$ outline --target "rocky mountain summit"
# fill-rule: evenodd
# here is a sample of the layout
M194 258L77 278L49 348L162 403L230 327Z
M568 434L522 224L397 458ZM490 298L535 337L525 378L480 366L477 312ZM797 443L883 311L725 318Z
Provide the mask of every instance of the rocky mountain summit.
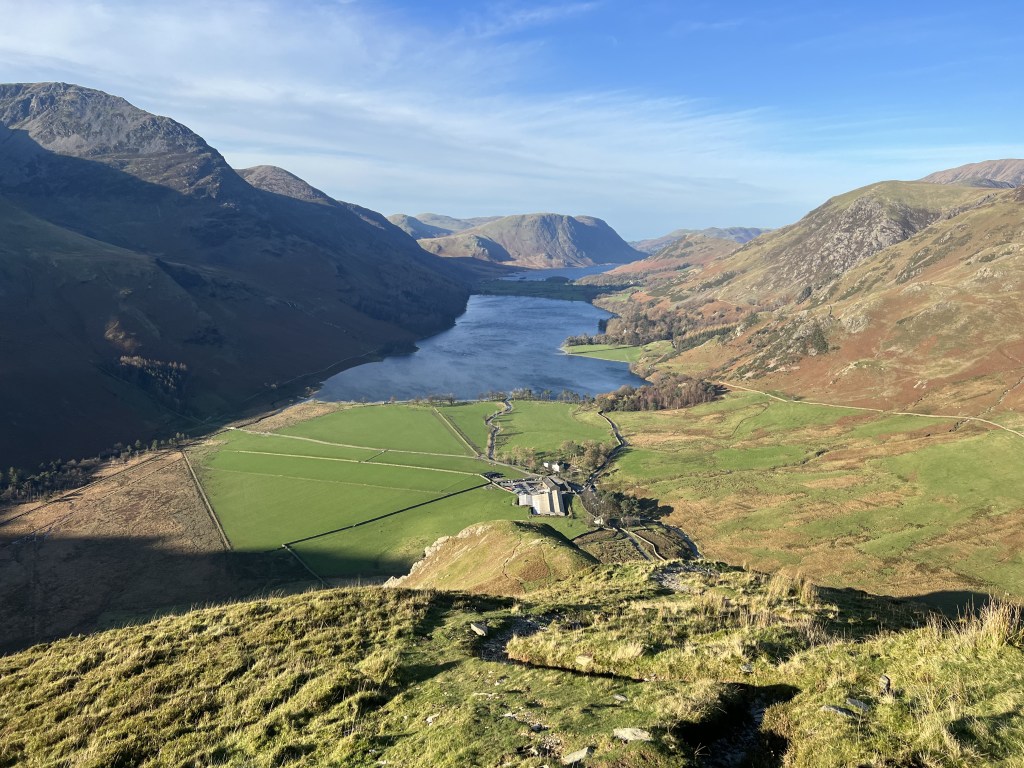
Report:
M548 213L538 213L502 217L450 234L420 239L420 246L442 257L459 258L468 256L482 260L529 268L544 268L586 266L604 263L626 263L640 258L644 255L632 248L603 220L587 216L572 216Z

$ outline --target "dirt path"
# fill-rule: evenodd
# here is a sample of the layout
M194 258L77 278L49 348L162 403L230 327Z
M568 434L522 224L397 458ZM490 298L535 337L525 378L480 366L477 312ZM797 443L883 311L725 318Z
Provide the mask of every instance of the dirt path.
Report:
M494 456L497 436L500 431L500 427L493 421L500 415L512 412L512 402L507 399L504 402L504 408L490 415L485 421L489 428L487 451L487 458L492 461L495 460Z
M937 414L898 411L894 411L864 406L856 406L815 401L790 399L745 386L725 381L716 382L724 387L741 390L762 395L784 403L802 404L838 408L898 416L914 416L951 421L970 421L985 424L1005 431L1024 439L1024 432L1018 431L990 420L979 417L963 415Z

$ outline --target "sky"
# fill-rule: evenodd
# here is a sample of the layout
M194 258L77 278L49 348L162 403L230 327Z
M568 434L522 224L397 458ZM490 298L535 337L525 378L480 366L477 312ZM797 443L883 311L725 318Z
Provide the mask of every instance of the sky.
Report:
M775 227L790 223L835 194L884 179L915 179L933 171L987 159L1024 156L1024 47L1020 43L1024 5L1015 1L747 2L668 0L176 0L172 2L113 0L0 0L0 82L66 81L114 93L149 111L173 117L199 133L237 168L266 163L286 168L329 194L388 214L434 212L463 217L544 211L599 216L628 239L651 238L680 227L733 226Z

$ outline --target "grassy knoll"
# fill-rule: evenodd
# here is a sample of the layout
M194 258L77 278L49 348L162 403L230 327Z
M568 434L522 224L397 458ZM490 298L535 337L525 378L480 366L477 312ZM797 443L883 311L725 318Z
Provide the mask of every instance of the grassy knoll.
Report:
M746 562L770 570L785 566L800 569L819 582L897 594L925 594L947 590L1005 591L1024 596L1024 536L1019 525L1024 508L1024 479L1016 469L1024 459L1024 440L1005 432L938 419L888 415L798 403L782 403L757 394L733 394L721 401L678 412L615 413L616 420L633 447L617 462L609 481L613 487L658 499L676 509L669 520L692 533L705 552L732 562Z
M923 624L893 602L699 561L688 563L593 566L577 561L554 588L531 591L516 599L435 590L335 589L203 609L137 626L41 645L0 659L0 765L158 766L169 765L288 766L550 766L587 747L586 766L700 767L713 754L801 768L843 765L1014 766L1024 743L1024 631L1019 612L1004 607L957 625ZM624 742L612 735L617 728L643 728L649 741ZM470 632L469 623L484 621L490 629L483 639ZM471 581L492 566L484 561L464 575ZM891 694L878 692L881 674L891 677ZM749 717L753 707L764 709L763 721Z
M512 412L500 416L495 420L501 428L497 439L497 448L499 452L518 447L527 448L538 454L556 454L562 443L568 440L579 442L591 440L608 444L615 444L608 423L593 409L554 402L536 401L516 401Z
M411 513L403 513L338 533L320 537L294 545L294 549L316 572L326 576L387 576L406 573L414 563L423 556L424 549L442 536L455 535L468 526L493 520L525 518L524 509L516 506L512 495L491 487L481 487L456 496L427 504Z

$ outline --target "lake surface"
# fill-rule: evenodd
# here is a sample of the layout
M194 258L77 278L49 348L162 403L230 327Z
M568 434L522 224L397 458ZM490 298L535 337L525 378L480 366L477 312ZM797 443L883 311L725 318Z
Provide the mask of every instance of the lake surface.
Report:
M559 347L567 336L598 331L598 321L612 315L587 303L527 297L471 295L466 311L451 329L418 343L419 351L348 369L328 379L314 397L323 400L383 401L393 397L403 400L435 394L452 394L461 399L474 399L488 391L505 391L527 387L537 391L550 390L556 394L565 389L593 396L628 384L638 387L646 382L628 371L626 364L564 354Z
M564 277L571 280L575 280L585 276L604 273L621 265L617 264L606 264L583 267L569 267L545 269L536 269L509 274L500 279L507 280L518 280L537 281L547 279L551 277Z

